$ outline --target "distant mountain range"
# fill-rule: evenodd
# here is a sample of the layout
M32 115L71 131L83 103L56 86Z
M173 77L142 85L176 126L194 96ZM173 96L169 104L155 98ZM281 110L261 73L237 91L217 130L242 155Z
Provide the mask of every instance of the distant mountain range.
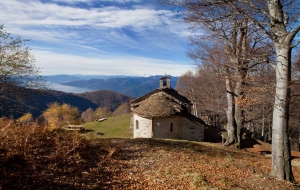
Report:
M48 75L44 76L44 79L48 82L61 83L65 83L69 82L82 80L97 79L104 79L113 78L117 78L126 77L122 75L115 75L111 76L105 75L81 75L77 74L73 75L61 74L59 75Z
M135 97L139 97L145 94L150 92L155 89L159 87L159 79L163 76L152 76L148 77L115 77L104 79L95 79L83 80L79 80L63 83L60 84L71 86L87 88L106 90L109 90L121 93L130 96ZM176 85L179 78L180 77L175 77L169 76L171 79L171 87L174 89Z

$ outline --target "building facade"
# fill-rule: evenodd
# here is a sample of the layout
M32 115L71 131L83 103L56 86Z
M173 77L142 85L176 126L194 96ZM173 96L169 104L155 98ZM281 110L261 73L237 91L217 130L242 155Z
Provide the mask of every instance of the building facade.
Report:
M161 78L159 83L161 87L143 96L131 101L131 109L132 115L131 122L131 126L133 130L133 138L155 138L178 139L197 141L204 141L204 133L205 123L201 119L194 116L190 113L192 105L190 101L185 97L181 95L175 90L171 88L170 81L169 77L166 76Z

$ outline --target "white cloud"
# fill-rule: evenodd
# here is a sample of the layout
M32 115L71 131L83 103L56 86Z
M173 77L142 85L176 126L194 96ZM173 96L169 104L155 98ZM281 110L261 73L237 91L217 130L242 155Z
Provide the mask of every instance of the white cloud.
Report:
M89 4L93 2L95 2L98 0L53 0L51 1L58 2L72 4L81 3L85 3ZM141 0L101 0L99 1L106 2L122 3L126 3L133 2L135 3L143 1Z
M50 29L46 30L34 29L36 28L23 29L19 27L12 27L14 28L9 28L9 32L13 34L22 36L22 38L31 39L29 40L36 39L37 39L45 41L57 42L61 42L61 40L74 39L79 38L78 34L72 31L66 32L59 29L53 30Z
M111 75L124 75L137 76L148 75L169 74L175 76L179 76L186 72L187 70L191 69L191 65L183 65L182 63L156 59L152 59L140 57L113 57L115 58L108 57L104 57L94 56L88 57L68 55L54 53L50 51L40 50L34 50L33 53L36 58L36 66L40 68L43 75L60 74L88 74Z
M67 7L51 3L43 3L35 1L29 2L25 2L13 0L5 0L0 2L0 22L5 23L8 21L13 24L28 26L32 25L37 26L75 26L73 27L82 26L95 26L119 28L126 26L130 26L149 27L163 24L163 20L159 17L163 15L169 15L170 11L166 10L142 9L144 8L136 9L123 9L116 7L111 7L87 9L76 7Z
M85 8L64 6L53 3L45 3L35 0L28 2L13 0L0 0L0 20L11 33L33 39L50 41L73 38L79 38L75 31L82 28L104 31L105 30L120 29L124 27L129 27L138 32L150 29L162 30L174 27L174 23L172 23L171 18L174 14L172 11L166 10L160 10L150 9L143 7L136 7L132 9L128 9L117 7ZM72 0L72 2L90 2L93 0ZM55 0L58 1L71 2L71 0ZM120 0L117 2L124 2L128 0ZM72 28L74 32L69 32ZM178 31L177 29L172 31Z
M138 2L142 2L142 0L102 0L100 1L107 2L111 2L124 3L133 2L137 3Z
M164 60L143 58L136 54L136 52L141 53L147 57L162 57L165 55L166 59L177 59L181 53L185 56L183 43L184 35L181 31L184 27L179 23L174 23L171 18L176 14L169 10L160 9L138 6L133 6L133 8L124 8L124 5L105 7L92 7L93 1L98 3L100 0L52 0L51 3L43 3L39 0L22 1L20 0L0 0L0 24L4 24L5 29L9 32L15 35L30 39L35 50L33 53L36 57L36 64L43 69L43 74L56 74L61 73L72 74L76 73L83 74L104 74L108 75L123 74L129 75L160 74L182 75L189 67L179 62L172 62ZM120 3L133 2L138 2L141 0L101 0ZM72 6L71 2L86 3L88 6L81 7L77 6ZM64 55L62 53L76 54L77 56ZM57 4L54 2L63 2L67 4L61 5ZM102 57L94 56L101 53ZM57 54L52 52L59 52L62 54ZM121 57L121 55L127 55L127 57ZM171 56L174 51L175 57ZM83 54L85 57L78 56Z
M96 1L94 0L51 0L54 2L58 2L71 4L82 3L90 3Z

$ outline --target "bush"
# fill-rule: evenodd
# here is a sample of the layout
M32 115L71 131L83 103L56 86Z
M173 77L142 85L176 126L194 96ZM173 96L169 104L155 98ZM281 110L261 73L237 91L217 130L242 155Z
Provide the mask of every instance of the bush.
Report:
M37 122L33 121L34 122L27 123L21 126L13 119L8 119L0 118L0 152L1 160L9 158L17 155L27 160L31 160L35 157L39 157L41 159L46 160L53 165L57 165L61 160L71 159L73 155L73 151L78 147L83 140L77 132L70 132L60 129L49 131L46 126L39 126Z
M33 121L33 117L31 113L25 113L24 115L20 117L17 121L18 122L21 124L25 124Z
M49 128L51 130L59 128L72 124L80 124L80 114L78 108L65 104L60 105L57 103L51 103L46 111L44 111L43 115L48 124Z

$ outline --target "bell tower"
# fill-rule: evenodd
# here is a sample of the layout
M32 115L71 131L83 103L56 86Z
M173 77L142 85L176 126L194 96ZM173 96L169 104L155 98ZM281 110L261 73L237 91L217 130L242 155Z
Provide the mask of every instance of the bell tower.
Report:
M163 76L165 77L161 77L160 80L160 88L171 88L170 79L168 76Z

